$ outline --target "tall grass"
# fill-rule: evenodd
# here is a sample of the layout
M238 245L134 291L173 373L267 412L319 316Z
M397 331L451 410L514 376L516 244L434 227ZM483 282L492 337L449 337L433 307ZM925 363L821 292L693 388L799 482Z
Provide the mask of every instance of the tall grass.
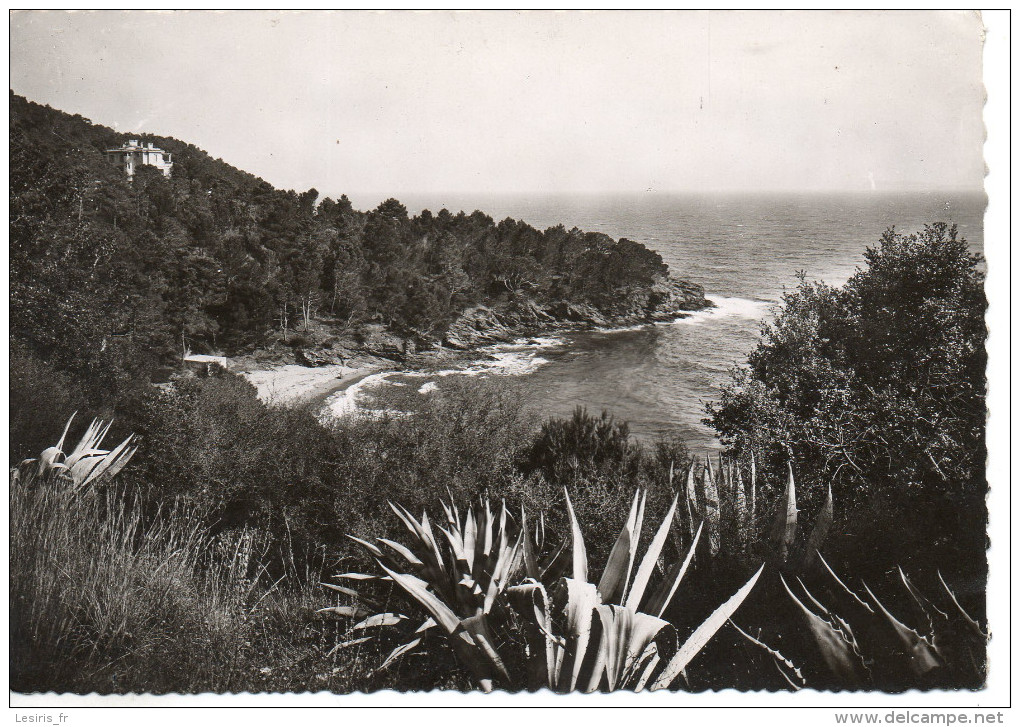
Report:
M324 670L323 658L337 638L332 626L314 614L321 598L315 586L320 574L291 572L272 580L265 565L268 537L249 529L213 538L193 509L173 506L147 516L143 504L121 489L73 494L58 478L34 482L12 478L10 496L10 533L11 689L22 692L42 691L119 693L146 692L349 690L358 687L350 681L363 671L353 662L376 656L368 653L344 655L349 662Z

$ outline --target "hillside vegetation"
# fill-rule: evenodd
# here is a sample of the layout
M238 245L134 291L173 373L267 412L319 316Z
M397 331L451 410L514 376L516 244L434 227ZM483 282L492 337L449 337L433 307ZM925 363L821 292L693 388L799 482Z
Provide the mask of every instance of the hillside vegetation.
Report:
M197 353L214 349L233 352L265 343L273 334L307 326L318 315L347 332L372 322L420 346L436 342L459 313L478 304L512 303L515 310L534 310L533 304L565 304L563 316L576 316L579 305L590 316L613 316L654 307L671 294L663 285L669 271L658 254L637 243L560 226L541 231L512 218L498 222L481 212L424 211L413 218L397 200L389 199L367 213L355 210L347 198L320 200L317 190L284 191L176 139L149 135L143 138L174 154L173 175L167 179L151 167L139 167L132 183L102 152L133 137L13 95L10 100L11 340L79 382L81 390L95 405L144 380L187 346Z

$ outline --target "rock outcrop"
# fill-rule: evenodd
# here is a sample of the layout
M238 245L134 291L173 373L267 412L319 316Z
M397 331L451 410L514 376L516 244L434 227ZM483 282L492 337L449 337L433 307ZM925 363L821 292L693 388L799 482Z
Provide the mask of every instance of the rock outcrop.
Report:
M364 327L357 337L357 350L367 354L396 361L403 361L407 355L415 353L415 345L413 340L403 338L386 330L381 324L372 324Z
M685 280L676 280L668 278L654 284L649 293L647 308L647 315L651 321L673 320L685 313L714 307L713 303L705 298L703 287Z
M491 308L484 306L477 306L466 310L451 324L443 338L443 345L449 348L464 350L483 345L514 340L514 332L507 327L506 323Z
M712 303L705 298L703 287L686 281L667 278L656 282L651 287L637 291L620 301L615 311L607 312L587 303L559 301L543 305L529 298L517 296L494 306L478 306L465 310L449 327L442 340L443 347L459 350L466 350L496 343L511 341L524 336L565 329L606 328L674 320L692 311L713 307Z
M347 352L338 350L333 348L324 348L320 349L312 348L303 348L295 350L295 358L298 364L310 367L316 367L330 365L344 365L348 357Z
M450 325L438 342L445 350L464 351L556 331L619 327L674 320L690 312L714 306L704 296L703 287L686 281L667 278L655 282L652 286L622 294L620 300L598 307L588 303L561 300L543 304L525 296L512 296L490 306L478 305L463 311ZM311 367L347 363L353 356L366 355L405 363L415 358L417 343L388 331L380 324L371 324L362 328L355 337L338 342L334 339L324 340L323 345L299 348L293 353L298 363Z

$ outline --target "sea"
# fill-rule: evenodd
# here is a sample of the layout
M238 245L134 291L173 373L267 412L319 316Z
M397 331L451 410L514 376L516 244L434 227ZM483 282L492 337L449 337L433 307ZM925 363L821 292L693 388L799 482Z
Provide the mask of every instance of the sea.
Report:
M482 211L499 221L510 216L542 229L560 224L638 241L660 254L674 276L701 284L715 307L672 322L615 330L581 332L494 346L479 353L479 360L429 374L381 372L329 397L323 410L334 417L371 409L380 387L413 386L422 397L433 394L450 376L511 376L526 409L537 423L553 416L569 416L578 405L596 414L607 410L617 421L626 421L633 435L644 440L680 435L694 452L711 452L721 446L713 430L703 423L706 404L717 400L734 367L742 365L758 341L762 324L774 316L785 292L796 288L798 274L833 285L843 285L863 264L865 248L878 245L883 231L891 227L902 233L918 231L934 221L955 224L974 252L983 252L984 195L971 193L873 193L853 194L804 194L432 195L400 198L413 215L423 210Z

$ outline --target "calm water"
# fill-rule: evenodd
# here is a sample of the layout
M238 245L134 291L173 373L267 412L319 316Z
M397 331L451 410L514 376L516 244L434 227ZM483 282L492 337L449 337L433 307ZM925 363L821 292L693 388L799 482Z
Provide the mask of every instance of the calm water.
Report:
M524 220L540 229L559 224L636 240L659 252L675 276L697 281L719 308L673 324L649 326L625 331L576 334L542 342L540 346L504 346L492 351L493 357L466 372L448 371L440 374L516 375L527 405L540 417L570 414L577 404L595 411L607 409L642 437L675 430L697 451L719 447L710 429L701 424L705 402L716 399L731 366L744 360L756 342L761 320L768 316L784 291L796 286L795 272L804 271L810 279L841 285L863 261L864 247L875 244L889 225L906 234L934 221L955 222L976 251L981 251L984 196L922 194L906 195L850 195L846 196L628 196L464 197L406 198L402 200L414 214L422 209L481 210L498 220L508 216ZM339 412L361 393L338 394L333 404ZM442 383L442 375L417 379L425 392ZM388 383L413 383L404 377L393 377ZM387 377L380 377L374 383L387 384Z

